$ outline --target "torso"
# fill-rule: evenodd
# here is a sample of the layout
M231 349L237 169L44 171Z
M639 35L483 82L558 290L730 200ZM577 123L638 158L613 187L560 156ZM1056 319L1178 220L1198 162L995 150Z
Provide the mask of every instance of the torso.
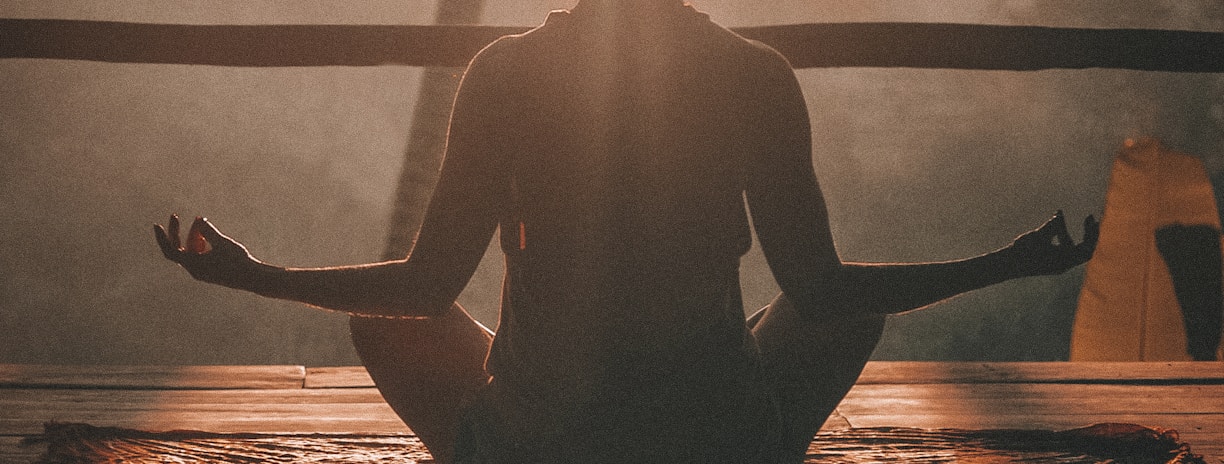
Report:
M753 86L754 64L767 58L760 48L709 22L705 15L679 6L674 16L640 24L637 34L614 32L633 29L630 24L604 30L575 13L553 12L545 25L523 36L508 38L485 52L504 69L504 104L492 107L506 127L499 145L508 164L509 205L499 223L507 264L501 320L487 367L506 394L523 404L510 408L544 429L580 427L584 417L601 413L604 425L616 424L610 413L632 424L647 414L692 414L688 409L739 403L752 394L752 345L745 328L738 279L738 259L752 243L743 201L743 179L760 144L745 121L762 111ZM679 410L658 410L664 403Z

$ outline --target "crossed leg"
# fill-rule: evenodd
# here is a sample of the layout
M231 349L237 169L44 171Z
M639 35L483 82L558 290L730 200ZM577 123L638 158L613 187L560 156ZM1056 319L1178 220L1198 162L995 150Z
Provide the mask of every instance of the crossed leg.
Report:
M353 317L350 323L355 348L384 398L427 447L438 463L445 464L453 461L454 445L463 412L490 379L483 366L493 334L456 304L439 316L421 320L407 320ZM782 295L747 321L761 351L763 367L782 415L784 455L800 463L815 434L858 378L883 331L884 315L867 315L844 319L815 321L802 317Z
M454 446L462 413L490 378L483 366L492 340L492 332L473 319L456 303L441 315L420 320L354 317L350 319L351 336L357 352L383 397L397 414L422 441L439 464L446 464L453 460Z
M748 323L760 349L765 377L772 385L782 421L782 456L795 462L801 462L814 436L858 378L882 334L885 319L884 315L868 314L833 320L814 320L802 316L784 296L779 295L769 305L750 317Z

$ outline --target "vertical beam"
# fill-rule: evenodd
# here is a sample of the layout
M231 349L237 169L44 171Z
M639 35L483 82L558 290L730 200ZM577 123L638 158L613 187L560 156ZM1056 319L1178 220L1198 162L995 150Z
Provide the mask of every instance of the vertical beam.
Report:
M382 259L402 259L410 250L436 182L441 159L444 151L450 112L462 69L451 67L428 67L424 69L395 200L388 236ZM435 23L440 25L449 24L478 24L485 0L438 0Z

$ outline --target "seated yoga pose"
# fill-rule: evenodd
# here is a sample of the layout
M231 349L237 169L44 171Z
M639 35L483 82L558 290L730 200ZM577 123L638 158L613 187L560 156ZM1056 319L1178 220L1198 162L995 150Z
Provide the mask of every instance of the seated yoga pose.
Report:
M855 381L879 338L884 316L920 308L970 290L1019 277L1059 273L1087 261L1096 242L1096 221L1087 217L1083 242L1073 243L1061 214L996 251L960 261L910 264L842 263L835 249L822 194L813 171L808 111L794 74L784 58L765 45L739 37L678 0L583 0L570 11L554 11L538 29L495 41L470 62L455 100L442 171L412 251L402 260L328 268L282 268L263 263L201 218L182 241L177 217L154 231L163 252L199 280L351 314L352 337L360 357L387 401L441 463L799 463L815 433ZM455 304L496 230L506 259L500 317L495 336ZM783 294L759 312L745 319L740 293L739 258L750 248L753 228Z

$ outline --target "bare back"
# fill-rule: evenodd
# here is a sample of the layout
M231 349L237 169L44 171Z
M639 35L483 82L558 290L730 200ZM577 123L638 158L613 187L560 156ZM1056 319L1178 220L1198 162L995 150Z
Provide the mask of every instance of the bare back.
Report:
M496 385L520 403L515 423L538 423L542 429L570 428L583 417L598 417L606 424L623 414L628 422L651 423L633 418L650 412L647 403L697 408L691 399L648 400L705 391L700 403L761 408L737 396L758 395L752 382L753 342L745 326L738 277L739 258L752 244L743 193L777 170L799 163L799 172L811 172L806 140L797 140L802 160L778 160L774 149L781 133L808 133L805 111L792 126L778 127L779 100L801 103L789 66L774 51L740 38L687 7L678 5L667 15L640 17L620 23L577 13L553 12L545 25L526 34L501 39L482 52L470 66L456 104L447 156L431 210L460 215L463 200L486 206L468 209L472 215L494 213L507 265L500 322L487 365Z

